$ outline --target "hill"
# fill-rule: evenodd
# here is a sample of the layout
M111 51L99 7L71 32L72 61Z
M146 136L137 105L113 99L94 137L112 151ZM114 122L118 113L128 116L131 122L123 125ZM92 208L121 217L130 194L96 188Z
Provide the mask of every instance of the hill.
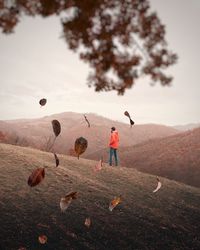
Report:
M71 156L58 155L61 165L55 168L53 154L27 148L5 144L0 144L0 200L1 204L0 223L0 239L1 249L6 250L18 249L23 247L32 250L52 249L56 250L71 249L94 249L99 250L110 249L130 249L141 250L145 249L152 250L163 249L196 250L200 249L199 227L200 209L200 189L195 188L162 178L161 177L162 187L156 194L152 192L156 185L156 180L155 176L144 174L128 168L113 168L105 165L100 172L94 173L93 169L96 162L80 158L80 160ZM38 186L31 188L27 185L27 179L34 169L43 165L47 166L45 178ZM65 196L70 191L78 191L78 199L73 201L65 213L61 213L59 205L60 198ZM114 196L122 195L122 202L111 213L108 209L108 205ZM38 235L45 235L49 238L45 245L41 245L38 241ZM86 216L91 218L91 227L87 228L84 224Z
M139 170L143 172L162 176L170 179L179 181L193 186L200 187L200 128L193 130L176 135L165 138L151 140L147 142L133 146L129 147L123 147L119 149L119 153L120 161L122 165L130 168L134 167ZM108 149L103 149L105 150L98 151L91 154L86 154L85 157L89 159L99 159L101 155L106 159L108 158Z
M54 148L55 151L61 153L68 154L70 149L74 147L74 143L77 137L82 136L88 140L89 144L87 152L91 153L97 150L107 147L110 134L110 128L115 125L120 133L121 146L128 146L139 143L154 138L159 138L164 137L178 133L179 131L173 128L162 125L156 125L152 124L144 125L135 125L131 130L128 124L111 120L94 114L87 114L87 117L92 127L88 128L82 113L81 114L70 112L64 112L66 113L57 114L37 119L26 119L6 121L0 121L0 131L6 134L6 139L1 141L16 145L29 146L39 149L48 151L49 140L54 138L51 122L53 119L57 119L61 124L62 129L61 134L57 139Z

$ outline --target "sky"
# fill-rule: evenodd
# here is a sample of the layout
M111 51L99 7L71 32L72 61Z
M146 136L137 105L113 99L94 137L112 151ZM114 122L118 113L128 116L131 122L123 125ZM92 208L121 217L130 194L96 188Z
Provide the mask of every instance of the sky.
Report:
M170 68L169 72L175 77L171 87L164 87L157 84L152 88L147 79L142 79L138 82L122 96L118 96L115 91L96 93L94 89L87 86L87 77L90 69L87 64L81 61L76 53L69 50L62 36L62 28L59 17L51 17L46 19L38 18L23 17L21 21L15 29L14 34L8 35L0 34L0 120L6 120L24 118L36 118L57 113L67 112L69 111L81 113L95 113L111 119L126 122L128 118L123 115L125 110L128 110L136 124L152 123L170 125L176 125L200 122L200 78L199 57L200 31L199 27L200 23L200 0L150 0L151 10L157 12L163 24L166 24L166 37L170 49L179 55L178 63ZM47 105L41 109L38 103L41 98L47 98Z

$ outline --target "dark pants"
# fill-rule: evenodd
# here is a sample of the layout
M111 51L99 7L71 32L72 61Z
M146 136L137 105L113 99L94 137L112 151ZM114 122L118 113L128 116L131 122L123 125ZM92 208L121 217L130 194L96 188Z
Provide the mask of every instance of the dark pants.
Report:
M115 163L115 166L118 166L118 162L117 149L111 148L110 146L110 154L109 161L109 165L112 166L112 158L114 154Z

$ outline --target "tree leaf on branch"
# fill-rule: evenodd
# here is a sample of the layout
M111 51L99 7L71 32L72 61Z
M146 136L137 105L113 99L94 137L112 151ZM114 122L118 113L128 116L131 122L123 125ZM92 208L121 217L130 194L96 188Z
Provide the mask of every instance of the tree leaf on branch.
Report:
M155 12L150 12L150 0L90 0L84 1L76 0L60 1L50 0L46 1L42 0L20 0L16 1L0 1L0 27L3 33L7 34L13 32L14 28L24 15L33 16L37 15L44 17L56 15L60 16L63 29L63 36L70 49L79 53L81 59L90 65L92 69L88 77L88 85L94 87L96 91L115 91L122 96L126 89L131 88L140 77L147 76L150 82L160 82L162 86L169 85L174 77L166 75L165 71L168 67L176 63L177 59L177 55L169 50L167 44L165 37L166 34L164 26Z

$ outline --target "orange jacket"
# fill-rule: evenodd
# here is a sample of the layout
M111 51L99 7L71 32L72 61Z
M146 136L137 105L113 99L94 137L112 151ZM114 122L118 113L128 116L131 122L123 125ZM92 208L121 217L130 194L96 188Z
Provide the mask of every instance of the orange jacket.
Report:
M116 130L111 133L109 147L111 147L117 149L119 144L119 136L117 131Z

